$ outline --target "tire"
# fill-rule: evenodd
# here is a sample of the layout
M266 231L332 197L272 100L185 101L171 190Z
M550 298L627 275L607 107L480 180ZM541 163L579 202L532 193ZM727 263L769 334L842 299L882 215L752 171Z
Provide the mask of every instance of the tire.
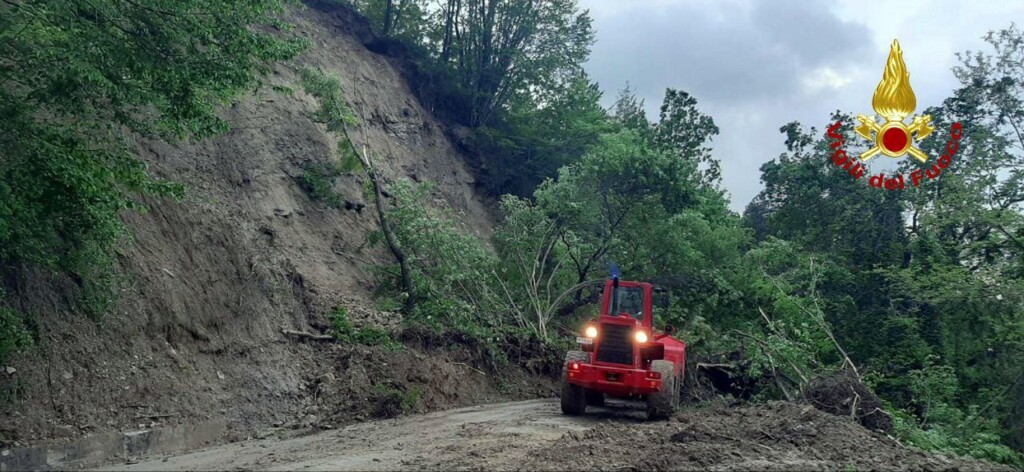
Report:
M586 402L588 406L594 406L603 407L605 404L605 397L604 393L594 390L590 389L586 389L585 396Z
M566 355L562 373L560 403L563 414L573 416L583 415L587 405L585 388L573 384L568 381L568 366L570 362L589 363L589 355L582 351L568 351Z
M651 370L661 373L662 383L662 389L647 396L647 416L648 420L665 420L672 416L678 404L679 399L678 380L675 375L674 366L672 362L664 360L656 360L652 362Z

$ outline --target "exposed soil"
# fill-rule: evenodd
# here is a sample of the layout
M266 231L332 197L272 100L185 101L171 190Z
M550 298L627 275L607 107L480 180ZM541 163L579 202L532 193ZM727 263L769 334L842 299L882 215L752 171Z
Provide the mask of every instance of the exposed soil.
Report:
M845 371L831 376L817 378L809 385L806 395L811 405L820 410L836 415L848 415L853 417L861 424L870 430L891 433L895 430L892 417L884 408L882 401L862 382L850 372Z
M532 454L523 468L557 469L556 462L580 469L674 470L679 469L724 470L1014 470L985 462L925 452L903 446L884 434L869 431L850 418L829 415L810 406L783 402L771 402L766 404L735 406L719 403L710 406L687 409L668 422L643 424L607 423L581 434L570 434Z
M780 402L734 407L723 404L702 408L688 408L666 422L644 422L642 408L612 401L606 408L591 407L585 417L562 416L555 400L533 400L480 406L390 420L370 422L299 438L270 438L243 442L122 466L112 470L216 470L239 469L270 470L687 470L960 470L970 471L1011 470L1007 467L904 448L884 435L870 432L850 419L829 415L808 406Z
M446 137L445 128L422 107L390 60L365 48L370 26L349 10L323 3L324 10L309 8L296 11L290 20L313 46L294 62L277 67L269 82L294 89L292 96L266 89L222 111L233 130L226 135L200 143L139 142L139 151L156 175L185 183L189 194L183 203L148 199L149 212L123 215L135 238L118 259L117 274L123 281L117 305L97 323L74 311L77 289L72 280L24 268L2 279L13 305L34 317L43 336L32 351L11 358L0 371L0 447L14 447L48 440L227 417L241 438L265 426L325 415L311 410L328 390L350 398L344 409L357 417L364 407L355 408L382 382L397 388L422 383L422 408L449 408L501 397L497 383L473 379L479 375L458 353L447 348L412 350L394 356L395 371L368 367L389 360L377 350L299 342L282 335L282 328L321 334L329 328L326 314L338 306L346 307L357 326L372 325L394 330L401 317L373 309L371 292L378 282L372 268L390 260L383 247L369 247L366 237L378 228L374 212L357 210L363 201L361 174L339 176L334 191L353 204L348 210L313 201L297 182L307 164L334 161L337 138L309 118L317 105L298 85L297 69L315 66L341 78L344 92L366 129L355 134L356 145L369 144L385 184L403 178L434 182L431 206L453 211L463 229L485 237L491 233L491 217L464 159ZM415 379L416 365L437 378ZM469 379L460 384L440 386L450 376Z

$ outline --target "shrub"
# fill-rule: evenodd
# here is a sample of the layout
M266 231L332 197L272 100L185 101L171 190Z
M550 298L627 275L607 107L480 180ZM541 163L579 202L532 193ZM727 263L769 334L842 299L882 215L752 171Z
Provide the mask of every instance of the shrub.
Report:
M402 348L402 344L395 340L391 334L383 330L372 327L366 327L358 328L354 327L345 308L339 306L332 312L328 316L331 322L331 335L340 342L347 343L353 343L371 346L380 346L390 350L398 350Z
M344 203L342 196L333 190L336 178L342 175L345 171L338 163L312 163L305 165L303 174L296 178L298 183L303 190L307 192L312 200L322 202L333 208L341 208Z
M389 418L416 411L418 407L423 391L420 386L414 386L407 390L403 391L391 385L379 384L374 386L375 405L374 410L374 415L381 418Z
M31 345L32 345L32 339L19 313L3 305L4 292L0 289L0 367L7 358L7 356Z

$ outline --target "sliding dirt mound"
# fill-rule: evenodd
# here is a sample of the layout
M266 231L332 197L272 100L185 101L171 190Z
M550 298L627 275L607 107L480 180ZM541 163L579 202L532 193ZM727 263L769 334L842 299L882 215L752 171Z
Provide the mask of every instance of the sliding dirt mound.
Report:
M794 470L972 470L977 471L1014 470L1008 467L905 448L885 435L869 431L851 419L829 415L810 406L781 402L733 407L722 405L683 411L670 421L654 423L604 423L586 432L571 432L552 444L530 454L530 458L520 467L524 470Z
M356 422L430 411L446 410L458 406L555 396L555 377L536 375L528 369L530 360L503 362L491 369L487 358L466 349L464 344L456 342L450 345L426 348L370 346L331 343L320 348L325 361L318 366L320 370L306 375L300 388L309 394L295 402L302 407L300 414L276 425L287 428L319 428L330 429Z
M869 430L892 433L894 429L892 416L886 411L880 399L872 391L850 372L843 372L831 376L815 379L807 390L806 396L808 400L815 408L835 415L852 417Z
M352 209L334 208L313 200L298 184L308 167L335 161L338 138L310 118L318 104L302 90L297 73L308 66L337 76L362 125L353 140L372 149L385 185L404 179L433 182L430 206L452 210L462 228L485 237L491 233L491 217L464 159L446 137L445 127L421 106L389 58L369 51L364 44L373 39L367 21L343 7L325 1L297 11L288 19L313 45L294 62L276 67L269 82L295 91L280 94L269 87L221 112L233 129L227 135L199 143L140 142L138 151L155 175L186 184L189 196L181 203L149 199L149 212L124 215L135 241L122 247L117 274L122 281L117 305L97 323L74 311L77 290L72 280L25 269L2 281L14 307L35 317L43 337L32 351L10 359L0 373L0 448L39 440L225 419L242 433L271 424L288 423L302 417L316 392L309 389L309 381L329 373L341 382L349 382L346 372L385 360L375 354L359 355L342 369L333 349L322 343L304 343L281 335L284 329L323 335L331 325L325 315L342 305L357 323L391 327L397 320L373 309L371 290L377 284L374 267L390 260L384 248L368 245L368 236L379 228L375 213L363 209L363 175L352 173L340 175L331 189ZM424 362L425 369L476 376L472 370L440 359ZM479 399L454 394L446 401L433 402L433 407L450 407ZM493 384L476 383L475 387L493 393ZM366 401L357 385L353 402Z

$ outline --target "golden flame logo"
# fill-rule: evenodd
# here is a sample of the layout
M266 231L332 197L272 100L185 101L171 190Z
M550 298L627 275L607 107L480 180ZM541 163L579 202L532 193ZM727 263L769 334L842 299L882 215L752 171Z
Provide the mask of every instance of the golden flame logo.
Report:
M909 154L922 163L927 161L927 155L915 146L913 138L916 134L916 141L922 140L934 131L930 115L913 116L911 125L907 126L903 121L907 116L912 114L916 107L916 97L910 85L909 74L903 59L903 54L897 39L892 44L883 76L873 96L872 105L877 114L886 120L879 124L874 117L868 117L860 113L856 118L862 123L854 130L865 139L875 142L875 146L861 154L860 159L865 162L880 153L894 158Z
M891 121L901 121L916 109L916 98L909 81L909 74L903 59L903 53L899 45L898 41L894 40L888 58L886 67L881 80L873 96L872 105L877 114Z

